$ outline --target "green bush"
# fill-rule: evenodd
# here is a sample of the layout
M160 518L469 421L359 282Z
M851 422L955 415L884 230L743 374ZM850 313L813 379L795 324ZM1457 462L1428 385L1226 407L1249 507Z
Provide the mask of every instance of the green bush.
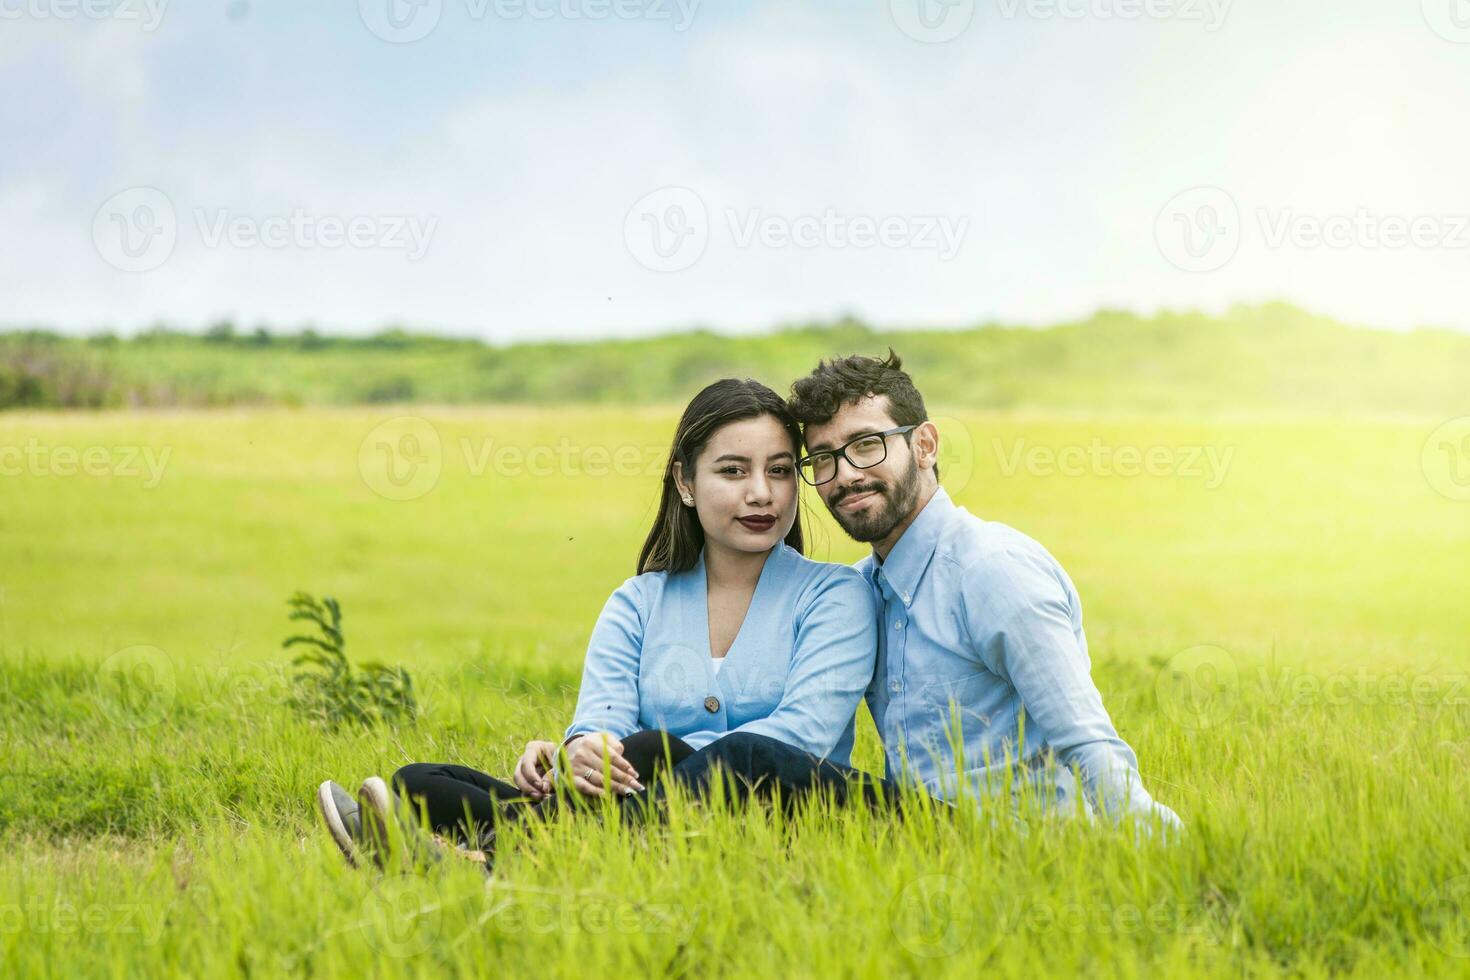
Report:
M331 596L319 601L305 592L297 592L288 602L291 609L289 620L310 622L317 627L317 635L299 634L288 637L282 645L285 650L301 645L310 648L294 658L292 706L308 718L332 730L348 725L369 726L415 720L418 710L410 674L407 669L371 662L354 669L346 657L340 604Z

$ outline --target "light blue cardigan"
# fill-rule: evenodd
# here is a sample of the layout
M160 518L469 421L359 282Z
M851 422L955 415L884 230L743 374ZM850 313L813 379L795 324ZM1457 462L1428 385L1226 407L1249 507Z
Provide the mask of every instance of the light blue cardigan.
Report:
M875 598L867 581L851 567L809 560L783 543L773 548L762 570L746 616L718 674L713 670L708 637L706 578L703 552L694 568L680 573L654 572L628 579L607 601L591 635L575 717L565 736L604 731L621 738L641 729L664 729L698 749L735 730L764 734L834 762L848 763L853 742L855 710L874 673L877 638Z

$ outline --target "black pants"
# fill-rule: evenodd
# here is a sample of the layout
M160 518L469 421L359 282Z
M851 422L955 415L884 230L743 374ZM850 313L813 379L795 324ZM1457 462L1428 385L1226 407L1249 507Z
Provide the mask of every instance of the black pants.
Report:
M547 816L560 806L558 794L536 803L514 785L466 766L446 763L413 763L398 769L390 782L397 795L412 802L416 815L422 812L432 830L474 847L479 846L498 825L504 821ZM638 772L639 780L649 791L657 785L659 776L695 754L693 749L677 737L662 731L644 730L623 739L623 756Z
M839 806L862 804L876 810L900 812L904 801L897 785L851 767L822 759L773 738L758 734L739 732L724 736L675 765L667 778L687 789L697 798L707 798L717 780L724 783L727 800L738 802L750 799L778 799L788 811L813 794L827 795ZM655 804L667 791L662 782L629 799L644 798Z
M625 758L635 767L646 790L619 801L625 811L644 817L660 804L667 791L665 780L681 785L697 798L708 798L716 781L723 781L728 801L778 799L788 812L814 793L828 796L839 806L862 804L872 809L901 813L905 801L896 784L853 768L819 758L771 737L749 733L732 733L697 751L676 737L661 731L641 731L623 740ZM513 785L467 767L449 764L414 763L399 769L392 779L396 792L423 809L433 830L478 847L502 821L548 816L561 805L558 794L534 804Z

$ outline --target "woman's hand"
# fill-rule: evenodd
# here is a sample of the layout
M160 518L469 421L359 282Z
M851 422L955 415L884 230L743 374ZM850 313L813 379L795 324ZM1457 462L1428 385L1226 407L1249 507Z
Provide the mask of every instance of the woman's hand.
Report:
M636 770L622 755L623 744L608 732L600 732L581 736L566 747L573 787L584 796L600 797L609 789L624 795L643 790ZM604 772L605 762L611 785L605 785Z
M513 780L518 789L534 799L541 800L550 794L552 787L549 773L553 765L557 749L556 743L539 740L533 740L528 742L515 768Z

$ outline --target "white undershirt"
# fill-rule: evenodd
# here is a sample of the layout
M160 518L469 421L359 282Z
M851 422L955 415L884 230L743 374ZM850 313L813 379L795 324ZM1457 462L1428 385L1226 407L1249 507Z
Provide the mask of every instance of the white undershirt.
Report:
M711 658L713 670L717 675L719 673L724 662L724 658Z

